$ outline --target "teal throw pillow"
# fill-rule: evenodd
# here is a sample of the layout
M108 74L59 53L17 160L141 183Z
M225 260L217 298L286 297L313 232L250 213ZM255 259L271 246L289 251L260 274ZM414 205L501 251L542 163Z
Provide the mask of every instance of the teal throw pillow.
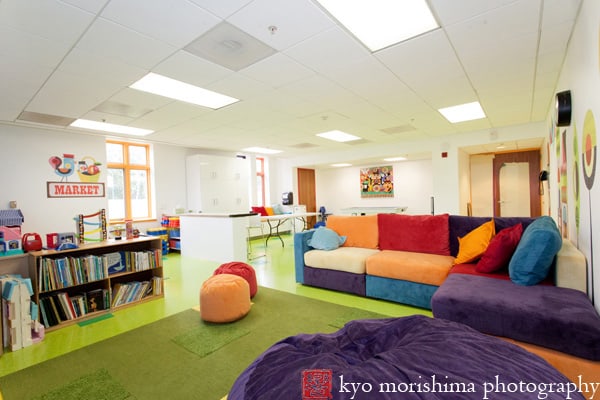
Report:
M509 274L512 281L517 284L528 286L535 285L546 279L554 261L555 256L562 246L562 239L555 222L550 216L543 216L538 218L525 229L517 247L509 263Z
M333 250L344 244L346 240L346 236L339 236L336 232L329 228L323 227L318 227L314 232L312 236L308 241L307 244L312 247L316 249L323 250Z

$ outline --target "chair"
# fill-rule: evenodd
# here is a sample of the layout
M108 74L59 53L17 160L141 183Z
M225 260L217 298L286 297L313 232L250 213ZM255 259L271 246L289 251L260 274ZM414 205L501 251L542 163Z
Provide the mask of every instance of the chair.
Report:
M326 226L326 222L328 214L325 207L323 206L322 205L319 209L319 220L314 226L314 228L317 228L322 226Z
M260 236L262 239L265 235L264 234L263 225L261 221L261 215L252 215L248 217L247 234L247 255L249 260L251 260L262 257L266 256L266 253L255 255L253 255L252 242L253 232L260 231Z

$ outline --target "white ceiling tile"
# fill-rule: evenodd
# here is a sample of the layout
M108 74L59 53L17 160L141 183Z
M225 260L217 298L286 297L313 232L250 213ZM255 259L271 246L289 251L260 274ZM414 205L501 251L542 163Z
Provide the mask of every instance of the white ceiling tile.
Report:
M103 57L110 58L114 58L122 62L143 68L150 69L167 57L175 52L176 48L163 42L151 38L104 19L99 18L94 23L78 43L77 47L88 52L94 52Z
M305 67L282 53L277 53L246 68L240 71L241 74L262 82L274 88L280 87L287 84L306 78L315 74L315 72Z
M370 56L369 51L361 45L352 37L340 28L334 27L284 51L284 53L309 68L326 73L335 70L341 65L365 58Z
M174 101L151 112L135 120L135 123L148 128L148 129L159 130L168 128L176 125L183 121L187 121L202 115L211 111L203 107L196 106L188 103Z
M191 2L196 4L202 7L208 11L224 19L228 17L252 1L253 0L229 0L225 1L203 0L190 0Z
M125 125L130 125L142 128L147 128L143 126L138 126L132 123L133 119L126 117L113 114L100 112L96 111L90 111L78 117L81 118L96 121L106 122L114 124Z
M334 26L334 22L309 0L286 0L284 7L279 0L255 0L227 19L228 21L270 46L278 50L282 51L323 31ZM273 26L277 28L273 34L269 27Z
M60 0L63 2L92 13L96 14L101 11L106 4L110 2L110 0Z
M38 1L4 0L0 2L0 26L9 26L37 36L64 43L70 43L81 35L93 20L94 15L90 13L63 3L56 1Z
M32 100L27 109L30 111L54 115L77 118L90 110L110 96L119 89L101 80L87 79L57 71L52 76L44 85Z
M13 60L18 64L24 63L42 65L54 69L66 55L70 48L67 44L54 41L6 26L0 25L0 58L4 59L7 63Z
M125 63L117 59L105 57L99 53L85 51L79 48L74 48L64 59L59 68L63 72L86 78L113 82L118 85L124 87L128 86L142 77L147 71L140 67Z
M154 72L191 84L203 87L209 84L227 77L233 74L231 70L181 50L164 60L153 69Z
M193 4L184 0L171 0L166 8L164 0L129 0L127 1L111 1L101 14L102 17L158 40L165 42L177 47L184 46L219 23L221 19Z
M256 80L249 78L238 73L215 82L207 86L206 88L241 100L249 99L262 93L269 91L271 89L266 85Z
M119 103L135 105L140 108L145 108L155 110L166 106L175 100L166 97L152 94L127 87L122 89L106 100L113 101Z
M542 28L550 30L563 23L572 24L576 18L583 0L571 0L567 1L561 0L544 0L542 20Z
M444 0L430 0L432 8L442 24L449 25L464 21L514 2L516 0L488 0L484 1L478 0L463 0L459 5L455 2Z

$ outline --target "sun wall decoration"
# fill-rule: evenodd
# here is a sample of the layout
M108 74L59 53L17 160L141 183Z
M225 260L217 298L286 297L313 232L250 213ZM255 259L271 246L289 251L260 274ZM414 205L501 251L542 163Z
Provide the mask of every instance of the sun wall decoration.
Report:
M365 198L374 197L394 197L393 168L392 166L380 166L382 167L361 168L360 173L361 197Z

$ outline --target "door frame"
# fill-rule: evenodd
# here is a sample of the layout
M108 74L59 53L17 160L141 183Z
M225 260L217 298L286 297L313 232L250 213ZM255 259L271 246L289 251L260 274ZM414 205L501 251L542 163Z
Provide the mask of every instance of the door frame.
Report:
M541 198L539 190L539 176L541 169L540 165L541 159L540 150L525 151L501 153L495 153L493 161L493 187L494 217L501 217L500 201L501 197L499 180L500 170L505 163L516 162L525 162L529 164L529 180L530 202L530 213L531 217L537 217L541 215Z

